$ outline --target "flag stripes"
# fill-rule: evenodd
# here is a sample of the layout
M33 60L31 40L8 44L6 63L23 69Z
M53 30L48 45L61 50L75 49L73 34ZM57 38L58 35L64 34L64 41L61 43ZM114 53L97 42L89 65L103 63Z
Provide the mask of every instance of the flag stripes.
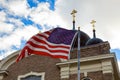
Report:
M71 45L63 44L64 43L58 44L56 44L48 41L48 38L52 32L53 31L47 31L43 33L39 33L34 36L29 40L28 41L25 46L22 50L16 61L17 62L23 58L31 54L35 54L39 55L50 56L55 58L59 58L68 59L68 55L70 50Z

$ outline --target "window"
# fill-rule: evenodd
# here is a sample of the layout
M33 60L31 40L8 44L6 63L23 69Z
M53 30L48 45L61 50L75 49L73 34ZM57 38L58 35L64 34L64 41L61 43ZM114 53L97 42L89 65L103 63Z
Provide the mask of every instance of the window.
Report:
M30 72L31 73L26 73L28 74L18 76L18 80L44 80L44 77L45 73L44 72L42 73Z
M41 80L41 76L29 75L31 76L24 77L26 78L21 78L21 80Z
M88 77L83 77L82 80L93 80Z

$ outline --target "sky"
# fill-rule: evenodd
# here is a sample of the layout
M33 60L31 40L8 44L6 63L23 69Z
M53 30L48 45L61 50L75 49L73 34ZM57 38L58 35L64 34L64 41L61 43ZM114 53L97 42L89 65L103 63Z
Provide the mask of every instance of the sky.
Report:
M80 26L82 31L83 31L89 35L92 39L92 28L90 23L92 19L96 21L95 28L96 26L96 33L97 37L102 39L104 41L108 41L110 44L111 48L111 52L115 52L120 67L120 36L119 38L120 25L119 20L120 22L120 9L119 11L120 5L120 0L0 0L0 59L2 59L14 52L23 48L27 40L32 36L39 32L43 32L47 30L49 30L56 27L62 27L68 29L72 29L72 15L69 13L71 13L73 9L77 10L76 17L76 29Z

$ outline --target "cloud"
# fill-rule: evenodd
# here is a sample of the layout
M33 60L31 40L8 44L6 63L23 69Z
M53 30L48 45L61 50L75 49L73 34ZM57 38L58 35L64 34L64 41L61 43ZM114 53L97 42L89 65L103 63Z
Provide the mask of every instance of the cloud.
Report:
M119 10L120 4L119 6L120 2L119 0L105 0L107 1L101 0L100 1L94 0L91 1L87 0L80 0L72 1L74 0L69 0L69 5L67 0L57 0L55 7L56 5L56 11L63 20L66 23L67 27L71 27L72 30L72 18L70 14L70 11L71 13L72 9L76 9L77 10L76 19L76 30L78 26L80 26L82 31L86 32L88 34L92 37L92 28L90 22L92 19L96 20L97 23L95 24L96 28L96 32L97 36L98 37L104 40L105 41L109 41L111 45L111 48L119 48L120 50L119 42L120 44L120 38L118 37L120 26L119 28L120 24L119 25L120 17L119 19L120 15L119 16L120 12Z
M13 29L13 25L11 24L5 24L7 23L0 22L0 33L4 32L7 33L13 32L12 31Z
M2 22L6 20L5 16L6 16L5 12L3 11L1 11L0 14L1 17L0 22L2 21Z
M29 13L29 8L27 2L27 0L8 0L7 2L5 1L3 2L5 7L5 9L6 7L8 11L9 9L9 12L13 13L11 14L22 16L27 17L27 16Z
M40 24L44 29L44 25L52 26L63 25L64 25L64 22L59 15L55 12L49 9L49 6L51 6L47 3L40 3L37 8L33 8L31 11L30 16L32 18L29 18L35 22L35 23Z
M12 45L19 46L20 48L21 42L22 38L23 39L27 40L32 36L38 32L39 32L38 29L33 26L27 26L24 28L19 28L17 29L8 36L7 36L0 38L1 45L0 46L0 50L2 50L9 49ZM6 47L6 45L7 45L7 46Z

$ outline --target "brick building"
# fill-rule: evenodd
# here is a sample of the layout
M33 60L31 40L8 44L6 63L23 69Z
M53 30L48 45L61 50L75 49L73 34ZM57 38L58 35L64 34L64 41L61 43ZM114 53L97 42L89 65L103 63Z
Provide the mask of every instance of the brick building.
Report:
M56 59L46 56L31 55L31 56L25 58L19 62L17 63L15 63L16 58L18 55L19 51L15 52L8 56L0 62L0 80L77 80L77 47L76 49L77 43L77 38L74 44L74 48L71 52L70 57L71 55L70 60ZM96 38L90 39L88 35L85 33L81 31L81 41L80 66L80 72L81 72L80 76L81 80L120 80L119 71L117 61L115 55L115 54L110 52L110 46L108 42L107 41L103 41L100 39Z

